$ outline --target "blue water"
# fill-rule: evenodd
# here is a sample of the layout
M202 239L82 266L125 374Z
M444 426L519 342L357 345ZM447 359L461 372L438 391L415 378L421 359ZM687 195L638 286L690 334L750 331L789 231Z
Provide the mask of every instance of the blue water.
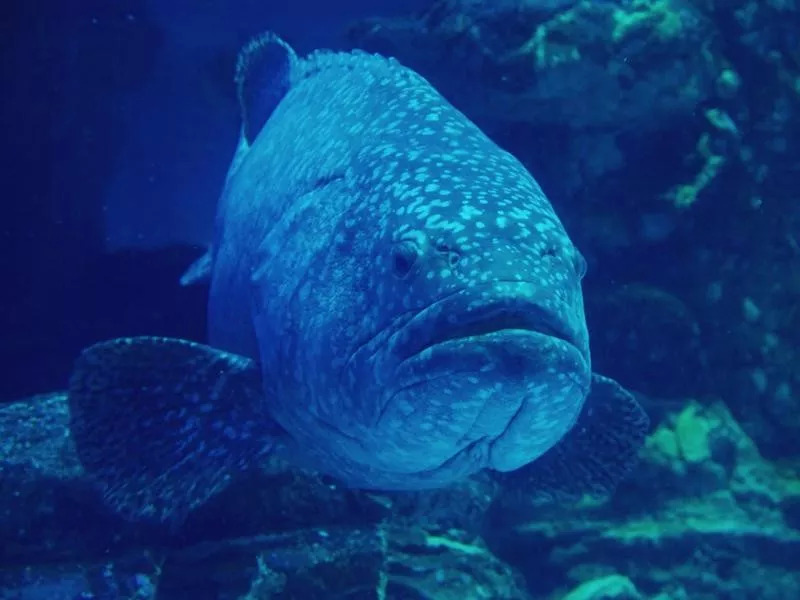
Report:
M203 246L209 242L217 197L238 136L239 118L233 83L235 57L244 41L267 28L275 28L302 51L345 44L342 33L350 21L369 16L390 16L418 10L427 4L422 0L390 0L376 10L374 3L349 0L332 5L304 0L272 8L269 2L237 2L234 10L225 2L165 2L137 0L110 3L99 0L78 4L53 1L8 3L5 16L10 34L4 41L4 70L10 84L2 116L6 145L4 197L8 212L2 278L7 284L0 311L0 325L15 342L13 351L3 349L9 371L2 397L15 397L62 384L67 373L65 357L99 334L86 329L100 327L104 334L149 330L154 317L176 334L202 339L203 319L192 319L192 325L168 308L148 304L150 293L158 305L165 296L151 278L172 282L184 269L186 259L154 265L151 261L122 260L114 285L96 280L107 251L185 245ZM107 307L110 316L85 323L83 315L97 312L97 301ZM174 306L184 305L193 293L173 289Z

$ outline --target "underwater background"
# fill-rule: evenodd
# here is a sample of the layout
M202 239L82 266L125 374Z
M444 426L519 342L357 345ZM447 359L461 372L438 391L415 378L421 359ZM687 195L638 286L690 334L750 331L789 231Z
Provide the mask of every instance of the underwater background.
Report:
M415 0L270 3L251 1L83 0L79 2L9 1L2 6L3 132L4 137L0 341L0 599L196 599L327 598L448 599L800 599L800 111L800 3L790 0ZM319 47L359 48L394 56L429 79L448 99L527 166L543 187L590 266L584 289L595 368L633 389L653 420L641 463L610 500L534 505L523 486L511 489L480 475L447 490L411 494L367 493L344 489L331 479L273 464L200 507L179 530L125 522L107 509L85 480L69 436L64 388L79 350L104 338L148 334L205 341L206 288L179 286L180 275L203 251L240 122L232 78L236 54L247 38L271 28L303 52Z

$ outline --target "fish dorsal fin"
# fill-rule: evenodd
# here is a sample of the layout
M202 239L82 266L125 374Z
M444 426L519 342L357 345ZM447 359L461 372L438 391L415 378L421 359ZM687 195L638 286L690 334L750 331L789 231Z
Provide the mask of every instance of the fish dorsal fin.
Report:
M297 62L296 53L287 43L271 32L266 32L253 39L241 50L237 62L235 80L243 122L243 132L248 145L252 143L278 105L291 87L292 72Z

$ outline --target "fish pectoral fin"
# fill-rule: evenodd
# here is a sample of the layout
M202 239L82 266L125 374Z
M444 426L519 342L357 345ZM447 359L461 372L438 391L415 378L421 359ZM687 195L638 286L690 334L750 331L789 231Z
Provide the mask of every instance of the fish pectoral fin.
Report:
M213 253L210 248L203 255L193 262L180 278L180 284L183 286L189 286L204 283L209 283L211 279L213 264Z
M506 474L510 479L524 484L528 490L534 490L534 495L549 499L562 500L576 500L585 494L593 496L606 496L612 493L618 484L637 464L639 452L644 443L649 427L649 418L632 394L612 379L593 373L590 392L574 426L556 445L532 463L514 472Z
M254 361L189 341L158 337L133 337L101 342L84 350L76 362L69 386L70 430L79 458L86 473L99 484L109 506L128 517L178 522L191 510L225 487L236 471L253 464L257 457L273 449L281 430L266 413L260 370Z

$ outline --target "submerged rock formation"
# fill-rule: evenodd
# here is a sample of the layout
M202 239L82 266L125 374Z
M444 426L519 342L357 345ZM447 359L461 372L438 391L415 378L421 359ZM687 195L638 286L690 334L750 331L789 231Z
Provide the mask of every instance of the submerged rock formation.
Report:
M477 477L451 489L415 494L378 494L348 490L310 473L295 472L278 463L265 465L262 473L248 473L174 532L154 524L128 523L108 512L80 467L68 432L68 411L64 394L52 394L0 407L0 539L1 587L69 598L90 592L94 597L179 598L328 598L345 592L359 598L648 598L785 598L800 595L800 579L795 562L800 553L800 481L764 459L721 402L705 407L695 402L666 412L649 439L641 466L610 500L587 499L570 506L532 503L523 478L501 487L486 477Z

